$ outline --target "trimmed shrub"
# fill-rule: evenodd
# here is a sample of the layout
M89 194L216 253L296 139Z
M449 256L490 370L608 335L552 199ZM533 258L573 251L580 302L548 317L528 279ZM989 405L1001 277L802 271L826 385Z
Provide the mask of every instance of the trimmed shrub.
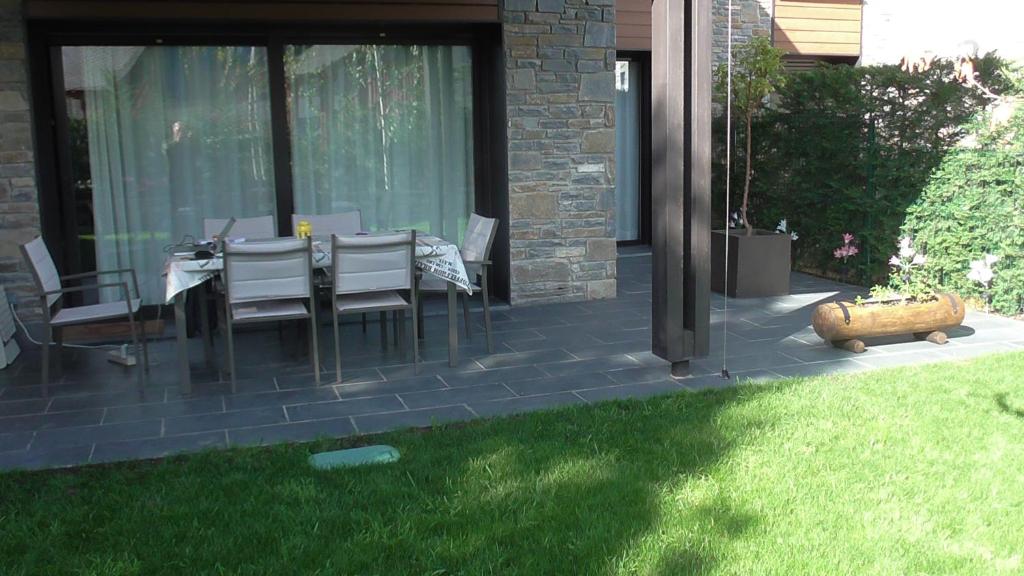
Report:
M914 239L914 244L928 256L927 264L914 275L915 289L953 290L965 297L985 298L983 285L967 279L971 261L982 259L986 253L1000 256L991 285L992 310L1010 315L1024 313L1024 102L1020 102L1010 122L991 131L985 123L979 126L977 143L969 147L959 147L948 153L934 173L920 198L908 207L902 233Z

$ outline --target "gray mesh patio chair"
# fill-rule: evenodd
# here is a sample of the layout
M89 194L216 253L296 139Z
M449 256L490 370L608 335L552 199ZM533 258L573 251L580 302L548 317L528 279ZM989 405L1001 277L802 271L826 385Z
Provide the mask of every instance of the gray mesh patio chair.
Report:
M418 370L419 351L418 342L418 320L415 313L417 305L417 294L415 288L415 231L408 231L356 237L346 237L332 236L332 292L334 296L332 309L335 344L336 382L341 382L341 353L339 315L346 314L380 312L382 329L386 324L385 314L389 311L403 313L408 310L412 319L413 359L416 373ZM404 322L399 325L404 333Z
M237 218L228 234L228 238L265 239L269 239L277 236L273 215L266 215L249 218ZM204 238L209 240L222 231L229 219L211 218L203 218Z
M304 220L310 223L314 236L322 236L337 235L341 236L357 234L362 231L361 213L358 209L339 213L323 215L313 215L293 214L291 218L293 232L297 228L298 222Z
M289 238L225 245L224 268L225 303L224 307L225 331L232 392L236 391L236 373L234 357L233 325L291 320L309 320L310 332L310 354L316 382L320 384L319 353L315 293L312 277L313 268L311 239L293 239Z
M141 301L135 269L107 270L60 276L49 252L41 236L21 246L22 253L31 270L41 301L46 332L42 348L42 384L45 395L49 380L49 349L51 342L55 343L59 370L63 339L62 329L71 325L93 324L127 317L131 331L133 348L137 353L141 339L144 366L139 375L140 386L144 386L149 368L147 343L144 324L139 317ZM71 307L62 307L63 294L96 291L104 288L120 288L120 300L96 304ZM126 281L111 282L65 287L62 282L116 275L121 278L127 274L130 278L132 291Z
M470 216L460 251L461 256L474 292L480 292L482 299L488 353L494 352L489 301L488 272L492 263L490 259L491 251L498 227L498 220L480 216L474 213ZM420 291L427 293L443 293L447 291L446 281L433 275L424 274L420 282ZM465 328L467 339L471 338L471 322L469 306L469 294L460 287L459 292L462 299ZM423 325L422 308L418 309L421 331Z

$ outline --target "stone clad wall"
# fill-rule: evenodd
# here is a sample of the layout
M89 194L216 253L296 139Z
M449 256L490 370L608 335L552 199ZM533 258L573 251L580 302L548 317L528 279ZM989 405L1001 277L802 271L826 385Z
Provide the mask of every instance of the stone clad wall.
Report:
M40 233L40 216L37 198L25 44L25 34L22 13L21 0L0 0L0 280L11 299L22 304L18 310L29 317L37 307L35 299L25 300L34 294L34 284L22 260L19 245Z
M614 0L505 0L503 17L506 64L512 294L512 304L607 298L616 296L616 250L614 213L615 155L614 101L615 97L615 22Z
M734 48L756 36L771 37L773 28L773 0L731 0L734 7L733 14L733 40ZM714 0L712 9L713 15L712 47L714 66L726 62L728 10L729 0Z

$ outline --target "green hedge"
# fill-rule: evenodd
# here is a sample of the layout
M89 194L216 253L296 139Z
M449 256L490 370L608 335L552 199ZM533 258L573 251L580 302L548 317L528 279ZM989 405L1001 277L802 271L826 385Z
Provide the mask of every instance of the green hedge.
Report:
M964 296L984 297L984 287L966 277L971 262L990 253L1002 258L993 268L995 274L991 284L992 309L1010 315L1024 313L1024 100L1018 106L1012 121L993 130L981 126L976 146L957 148L948 153L932 176L922 195L908 208L902 232L913 238L916 247L927 255L927 263L913 278L918 288L954 290Z
M783 217L801 237L793 246L795 268L827 275L840 276L865 285L887 282L888 260L909 208L918 201L931 176L957 142L967 134L970 119L988 102L983 95L954 81L952 63L939 61L926 73L909 74L894 66L822 66L814 70L794 74L774 99L774 105L755 120L753 150L755 156L750 209L751 222L759 228L772 229ZM718 227L724 223L724 120L719 116L715 122L713 181ZM995 56L985 56L978 63L980 81L997 92L1010 89L1001 72L1005 65ZM741 125L734 124L733 207L741 191L744 145ZM861 253L844 266L831 255L847 231L857 236Z

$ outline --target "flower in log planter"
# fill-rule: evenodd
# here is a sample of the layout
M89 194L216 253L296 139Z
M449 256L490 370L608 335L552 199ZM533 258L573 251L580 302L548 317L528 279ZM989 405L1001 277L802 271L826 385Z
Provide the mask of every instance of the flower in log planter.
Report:
M917 292L911 291L913 271L927 264L926 256L917 252L909 237L900 240L899 252L890 259L890 265L900 273L901 290L876 287L871 290L871 298L842 301L819 305L813 315L812 324L816 333L834 346L858 353L865 351L864 338L909 334L936 344L945 344L948 339L946 332L962 323L965 316L965 305L958 294Z

